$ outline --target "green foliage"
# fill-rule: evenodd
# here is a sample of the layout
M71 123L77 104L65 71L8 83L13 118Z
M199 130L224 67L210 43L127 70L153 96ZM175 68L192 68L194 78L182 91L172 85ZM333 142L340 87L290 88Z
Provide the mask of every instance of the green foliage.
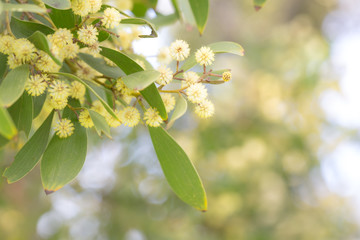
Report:
M152 70L143 70L145 71L138 72L122 77L123 82L127 85L126 86L132 89L137 90L142 90L146 88L150 85L152 84L159 78L160 74L158 71Z
M17 134L17 130L10 115L6 109L0 105L0 135L4 136L7 139L11 139Z
M204 32L208 17L209 7L209 1L207 0L189 0L189 3L196 22L197 27L201 35Z
M22 96L8 109L9 113L11 116L15 124L16 128L20 131L24 131L25 135L28 136L30 132L32 124L33 116L33 103L32 98L28 93L24 92Z

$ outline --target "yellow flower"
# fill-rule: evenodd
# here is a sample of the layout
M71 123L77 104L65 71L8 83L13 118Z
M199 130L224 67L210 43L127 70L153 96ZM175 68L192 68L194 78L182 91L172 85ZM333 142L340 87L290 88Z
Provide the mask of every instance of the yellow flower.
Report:
M105 119L107 123L110 127L115 128L121 125L121 122L117 119L111 115L107 112L105 114ZM116 110L115 115L119 117L119 112L117 111Z
M63 81L59 80L54 80L50 85L48 91L50 96L55 99L66 99L70 94L70 88L68 84Z
M107 112L103 105L102 104L99 100L96 100L92 102L92 106L91 109L100 114L104 116L105 116Z
M35 59L36 55L36 49L34 45L28 40L24 38L21 38L14 41L12 50L16 57L21 63L25 63L30 62Z
M0 36L0 52L8 55L13 52L13 44L15 40L15 38L9 35L2 35L4 36Z
M138 110L134 107L129 106L120 111L119 115L122 122L125 126L133 127L137 125L139 122L140 118L140 114Z
M56 131L56 135L57 135L61 138L66 138L72 135L74 131L74 126L72 122L68 119L64 118L62 119L57 121L55 125L54 130Z
M188 57L190 53L190 49L188 43L182 40L177 40L170 45L170 54L173 59L177 61L182 61Z
M88 15L91 10L92 10L92 5L87 1L89 0L72 0L71 3L71 7L73 11L76 15L84 16Z
M144 119L146 122L146 124L152 127L159 127L160 125L163 121L158 111L154 108L151 107L147 109L144 114Z
M159 79L156 82L161 85L166 85L170 83L173 79L173 73L170 68L164 67L166 66L161 66L158 70L160 73Z
M91 25L84 25L78 32L78 39L83 43L88 45L92 45L96 43L97 41L98 32L96 28Z
M39 55L35 62L35 65L36 69L37 69L44 72L55 72L59 71L60 67L60 66L55 63L49 55L42 51L39 51Z
M57 54L60 59L71 59L76 58L79 51L79 46L75 43L69 43L60 49Z
M86 90L85 86L81 83L77 81L73 81L71 84L71 97L76 98L74 99L79 99L79 100L83 98L85 94Z
M102 21L102 24L107 28L113 28L119 25L121 20L121 16L119 12L116 9L112 8L109 8L105 9Z
M185 73L184 74L184 78L185 80L184 84L185 82L184 86L190 86L198 82L200 78L198 74L194 72L190 71Z
M82 79L91 80L95 78L98 74L98 72L92 68L84 64L81 64L81 68L80 68L76 71L76 75L80 78Z
M7 64L8 64L10 69L13 69L21 65L22 64L20 60L16 58L17 57L13 54L10 54L7 59Z
M90 13L96 13L101 9L102 1L103 0L87 0L89 1L90 9Z
M206 98L208 94L207 95L207 90L204 85L200 83L195 83L197 84L191 85L191 86L187 88L186 92L187 94L188 100L194 103L198 103L203 102Z
M167 94L162 94L162 99L166 109L167 114L168 113L174 109L175 105L175 97L169 93L165 93Z
M203 65L207 66L212 64L214 60L214 52L208 47L204 46L197 50L195 54L196 61L201 65Z
M44 74L42 75L38 74L36 75L31 75L25 85L25 90L32 96L38 96L44 93L47 87L47 81L49 81L49 78Z
M86 128L90 128L94 126L94 124L91 118L88 110L86 109L82 111L79 115L79 121L82 126Z
M126 86L122 79L120 78L118 79L117 80L115 85L115 89L119 92L121 93L119 94L126 96L131 94L132 92L132 90Z
M228 72L224 72L222 75L222 77L223 81L227 82L231 80L232 76L231 72L227 71Z
M61 51L63 47L69 44L72 44L73 42L73 36L69 29L61 28L57 29L54 34L48 36L48 37L50 41L53 46L58 48Z
M67 97L65 98L56 98L50 97L50 101L49 102L51 107L57 110L59 110L64 109L67 105L68 101Z
M195 112L199 117L203 118L207 118L211 117L214 113L215 110L214 107L213 103L208 100L204 100L203 102L197 104L197 106L195 108Z

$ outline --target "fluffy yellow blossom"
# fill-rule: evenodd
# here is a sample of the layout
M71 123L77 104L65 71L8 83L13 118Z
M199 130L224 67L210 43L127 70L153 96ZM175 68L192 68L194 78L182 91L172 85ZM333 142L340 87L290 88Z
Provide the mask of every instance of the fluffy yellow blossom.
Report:
M95 78L98 74L98 72L92 68L84 64L81 64L82 67L77 70L76 73L77 76L82 79L91 80Z
M99 34L97 30L94 26L90 25L84 25L83 27L79 29L77 33L78 33L78 39L83 43L88 45L92 45L96 43L97 42L97 38L98 34Z
M19 59L18 60L14 54L10 54L7 58L7 64L8 64L10 69L13 69L23 64L21 62Z
M58 54L57 54L60 59L72 59L76 57L79 51L79 46L75 43L68 43L70 44L66 45L60 49L59 48Z
M194 72L190 71L185 73L184 74L185 84L183 85L188 86L190 86L198 82L200 78L198 74Z
M86 128L90 128L94 126L94 124L92 120L88 110L86 109L82 111L79 115L79 121L82 126Z
M161 96L167 112L168 113L174 109L175 105L175 98L172 94L168 93L164 94L161 95Z
M51 107L57 110L59 110L64 109L67 105L68 101L67 97L65 98L57 98L59 99L51 97L50 96L50 100L49 102Z
M105 9L102 21L102 24L107 28L113 28L119 25L121 20L121 16L119 12L116 9L112 8L109 8Z
M159 127L160 125L163 121L158 111L154 108L151 107L147 109L144 114L144 119L146 122L146 124L152 127Z
M207 66L212 64L214 60L214 52L208 47L204 46L197 50L195 54L196 61L201 65L203 65Z
M41 75L39 74L35 75L31 75L29 79L27 81L25 85L25 90L32 96L38 96L44 93L47 87L47 81L49 81L49 79L46 74Z
M39 51L39 55L35 62L35 65L36 69L37 69L44 72L55 72L59 71L60 67L60 66L55 63L49 55L42 51Z
M92 6L89 2L88 0L72 0L71 3L71 7L73 11L76 15L84 16L88 15L91 10L92 10Z
M191 86L187 88L186 92L187 94L188 100L194 103L199 103L205 100L208 94L207 95L207 90L205 86L204 85L200 83L195 83L197 84L191 85Z
M170 54L173 59L177 61L182 61L188 57L190 53L190 49L188 43L182 40L177 40L171 44L170 47Z
M166 85L170 83L173 79L173 73L170 68L168 68L165 66L160 66L158 70L160 73L159 79L156 82L161 85Z
M70 30L64 28L60 28L54 32L54 34L48 36L48 37L50 41L53 46L58 48L61 52L63 47L69 44L72 44L73 42L73 36Z
M231 72L227 71L223 73L222 76L223 81L227 82L231 80L232 76Z
M172 58L171 59L170 51L168 47L164 47L160 49L158 54L157 57L157 61L162 64L166 64L165 65L171 62Z
M83 98L85 94L86 90L85 86L81 83L77 81L73 81L71 84L71 97L77 99L83 99Z
M59 80L54 80L50 85L48 89L49 95L54 99L66 99L70 94L70 88L68 84L63 81Z
M34 45L28 40L24 38L20 38L15 40L12 47L13 52L18 60L23 63L26 63L31 61L35 59L36 55L36 49Z
M206 99L200 103L199 102L195 108L195 112L199 117L203 118L207 118L211 117L214 113L215 110L214 107L213 103Z
M101 9L102 1L103 0L88 0L90 7L90 13L96 13Z
M137 125L139 122L140 118L140 114L138 110L134 107L133 107L130 106L125 108L119 112L120 119L125 126L133 127Z
M60 137L61 138L66 138L72 135L75 129L73 123L68 119L64 118L62 119L57 121L54 127L55 132L56 130L56 135Z
M121 125L121 122L117 119L111 115L107 112L106 111L105 118L105 119L107 123L110 127L115 128ZM118 116L119 119L119 112L117 112L119 111L115 112L116 116Z
M8 55L13 52L13 44L15 40L15 38L9 35L3 35L1 36L0 37L0 52Z
M99 55L100 51L101 51L100 44L97 40L94 44L88 46L89 53L95 57Z
M102 104L99 100L96 100L92 102L92 106L91 109L100 114L104 116L105 116L107 112L103 105Z
M125 84L121 78L120 78L118 79L117 80L115 85L115 89L119 92L120 92L120 94L125 96L130 95L133 91L125 85Z

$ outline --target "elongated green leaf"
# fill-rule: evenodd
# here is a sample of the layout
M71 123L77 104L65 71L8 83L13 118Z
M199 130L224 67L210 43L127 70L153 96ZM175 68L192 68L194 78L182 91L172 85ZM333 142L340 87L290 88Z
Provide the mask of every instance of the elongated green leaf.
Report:
M71 5L70 0L42 0L44 3L54 8L61 9L67 9L71 7Z
M158 37L158 35L153 24L146 20L139 18L125 18L121 20L122 25L123 24L131 24L142 25L146 25L151 29L151 33L148 35L140 35L137 37L144 38L154 38Z
M136 62L138 63L139 62L143 62L144 64L144 66L142 66L144 70L154 70L153 66L150 63L146 58L142 56L137 54L130 53L128 54L127 55Z
M100 58L96 58L88 54L82 53L78 53L79 57L90 66L99 72L107 76L114 78L118 78L124 76L125 74L120 68L107 65L105 61L104 60Z
M0 105L0 135L1 135L8 139L12 139L17 133L17 130L8 112L5 108Z
M3 11L20 12L28 12L41 13L45 13L46 11L46 10L36 5L32 4L19 4L3 3L2 5Z
M16 155L14 161L11 166L7 168L3 174L3 176L7 178L7 183L13 183L19 180L28 174L35 166L39 161L47 146L51 128L54 112L51 113L40 127L34 134L26 143L20 150Z
M196 21L193 14L190 4L188 0L176 0L178 7L183 16L181 16L182 20L183 20L190 24L191 25L195 26L196 25Z
M47 26L42 24L26 21L24 21L14 17L11 18L10 26L12 31L16 38L26 38L31 36L35 31L39 31L45 34L46 35L51 34L55 31L54 30Z
M95 129L99 136L103 133L110 138L111 138L111 135L109 126L106 121L104 117L98 113L92 110L89 110L89 113L92 120L94 124Z
M202 34L205 28L207 22L209 10L209 4L208 0L189 0L190 6L196 22L197 27L200 33L201 34Z
M63 73L60 72L56 73L52 73L55 74L61 75L66 77L80 82L81 83L90 91L97 97L104 107L108 113L114 117L115 119L119 120L117 116L106 102L106 101L101 98L97 92L86 83L82 80L76 76L68 73Z
M70 29L74 27L75 25L75 16L72 10L70 9L59 9L46 5L46 7L49 11L49 15L51 19L57 28L66 28Z
M171 127L174 123L174 122L185 114L187 109L187 102L185 98L180 95L179 95L178 99L177 99L175 108L172 115L171 116L169 123L167 125L167 129L171 128Z
M50 46L49 42L47 38L42 32L38 31L37 31L29 37L28 36L28 40L32 42L36 48L41 50L45 52L60 66L62 65L61 61L56 58L51 52L50 50Z
M158 14L156 18L151 19L152 23L159 29L161 27L170 25L176 22L179 18L177 14L175 12L174 14L166 15L162 15Z
M33 103L34 109L33 118L36 118L40 113L42 109L46 99L46 94L42 94L42 95L35 97L33 97Z
M0 53L0 84L2 81L2 79L4 75L7 70L7 56L4 54Z
M229 53L241 56L244 56L244 50L242 46L236 43L227 41L222 41L224 42L218 42L207 45L213 50L214 53ZM197 63L195 58L195 54L192 54L185 62L181 67L181 70L187 71L188 70L195 66Z
M197 172L190 160L184 151L166 131L162 127L152 128L154 127L149 127L150 134L154 147L156 153L160 162L164 174L170 186L180 199L199 210L203 211L207 211L207 200L205 191L203 185Z
M268 0L253 0L255 10L258 11L261 9L266 2Z
M73 134L66 138L60 138L56 135L54 135L44 153L41 162L41 179L46 193L49 194L61 188L75 178L83 166L86 157L87 147L87 138L86 129L80 125L75 114L68 108L65 108L63 114L63 118L67 118L71 120L74 125L75 129ZM72 99L69 104L75 107L79 107L80 103Z
M136 62L126 55L120 52L101 46L102 50L100 54L112 61L127 75L138 72L143 71L143 68L139 65ZM151 106L155 108L159 111L161 117L165 120L168 118L164 104L158 91L154 83L146 88L140 92L145 99L149 104Z
M14 121L15 125L19 131L24 131L27 137L29 134L31 129L33 116L33 103L32 98L28 93L24 92L22 96L8 109L9 113Z
M143 71L135 73L122 77L122 79L126 85L128 87L135 90L142 90L144 89L154 82L159 79L160 75L161 74L157 71L153 70L147 70Z
M28 78L29 74L29 66L27 65L22 65L18 67L9 72L5 78L2 82L0 86L0 99L4 106L7 107L12 105L22 94L24 92L25 84Z

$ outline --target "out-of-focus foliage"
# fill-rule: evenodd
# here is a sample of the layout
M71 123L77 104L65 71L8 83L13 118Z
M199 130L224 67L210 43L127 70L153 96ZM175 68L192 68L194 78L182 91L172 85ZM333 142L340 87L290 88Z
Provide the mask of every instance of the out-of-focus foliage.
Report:
M209 1L213 5L203 42L221 38L244 43L246 57L240 60L219 57L217 68L232 65L234 78L232 82L217 88L215 104L217 112L216 118L205 122L197 122L195 117L188 115L175 124L172 131L181 145L195 162L207 190L209 209L208 213L200 213L182 203L170 190L161 174L153 152L149 149L150 141L145 133L140 130L131 132L121 129L124 136L102 145L94 140L92 144L98 144L97 152L92 153L87 161L93 168L102 164L109 167L102 177L108 181L93 179L87 185L85 179L91 179L91 170L86 170L80 174L78 184L64 189L51 197L52 207L39 218L47 200L41 193L36 172L30 175L31 181L22 181L10 187L1 182L0 189L3 193L0 197L0 239L22 239L36 236L36 225L41 236L50 239L201 239L216 240L220 239L277 240L299 239L303 240L355 239L359 238L358 230L346 201L328 191L319 172L318 149L326 147L320 137L320 130L326 123L318 101L319 94L324 90L337 85L325 78L322 73L328 56L328 46L321 34L321 22L326 13L331 10L329 1L312 0L296 1L269 1L261 12L255 14L250 1L219 1ZM187 33L182 25L173 38L194 39L195 29ZM226 12L227 18L215 18L217 11ZM232 19L232 24L229 28L228 18ZM115 171L117 177L108 177ZM145 151L149 157L143 157Z

